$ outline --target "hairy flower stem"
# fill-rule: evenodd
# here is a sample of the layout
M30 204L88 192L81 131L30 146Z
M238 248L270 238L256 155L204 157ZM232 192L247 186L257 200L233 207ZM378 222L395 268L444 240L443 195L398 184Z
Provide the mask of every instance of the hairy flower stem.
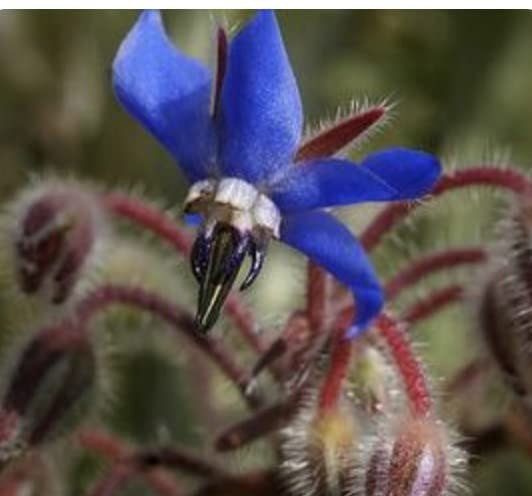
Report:
M273 470L262 470L222 479L213 479L192 494L194 496L245 496L249 495L260 496L269 496L282 493L282 489L280 486L277 475Z
M196 331L194 317L185 311L155 292L145 290L139 287L133 287L122 285L106 284L95 290L78 303L76 310L77 324L84 329L94 314L112 305L121 304L129 305L148 312L167 322L173 330L189 339L218 365L222 372L237 386L246 402L252 407L258 407L261 402L256 394L247 394L246 388L247 382L247 372L234 362L233 357L224 347L222 343L212 338L203 336Z
M462 300L464 293L462 286L458 285L452 285L439 289L435 290L426 297L419 300L405 310L401 317L401 319L407 322L411 325L420 321L428 318L450 305Z
M327 275L323 269L312 262L308 262L307 269L307 290L306 313L311 329L312 333L318 333L322 332L325 321L327 306Z
M482 263L487 259L487 255L483 249L479 247L465 247L463 248L455 248L432 253L416 258L416 260L397 272L396 275L385 284L385 291L389 302L393 300L405 289L415 284L420 280L438 271L465 265Z
M190 235L183 230L179 228L169 216L139 199L130 197L119 193L107 193L103 198L104 205L110 211L118 216L126 218L131 221L150 230L171 244L177 252L184 256L189 254L192 244L192 239Z
M331 348L328 370L321 387L319 399L319 411L322 413L327 413L335 409L341 396L343 383L348 371L353 350L353 342L346 337L346 330L352 320L352 310L350 309L341 313L336 322L333 329Z
M181 471L197 477L208 479L226 479L232 477L231 473L226 472L204 457L196 455L186 450L173 447L166 447L151 449L132 449L114 436L96 431L83 431L78 437L83 446L113 459L117 468L120 464L122 469L116 471L116 476L125 473L126 480L117 479L121 484L134 476L141 474L154 474L156 468L169 468ZM112 471L101 481L101 487L106 487L113 482ZM162 487L164 479L160 476L150 479L151 486L155 481L158 487ZM92 492L93 496L102 496L111 492L100 493ZM166 472L158 472L162 475ZM105 478L108 482L104 483Z
M465 168L443 176L431 192L432 197L436 197L453 190L471 186L490 186L508 190L516 194L521 195L532 190L532 184L529 178L515 169L505 169L493 166L485 165L481 166ZM404 202L390 204L382 210L363 232L360 239L362 244L368 252L373 250L385 234L422 203Z
M112 465L107 472L93 487L89 494L93 496L109 496L118 492L135 477L142 476L153 491L162 496L182 496L184 493L172 474L164 469L158 468L149 468L149 470L143 470L135 463L131 463L134 459L134 449L113 435L95 430L84 430L79 433L78 438L81 445L86 449L113 461Z
M383 312L376 320L376 326L381 336L389 349L398 370L401 376L409 403L411 412L414 417L426 417L431 414L433 403L421 364L413 352L406 333L401 324Z
M103 198L104 205L110 211L116 215L127 219L151 231L171 245L179 255L188 256L192 246L192 238L182 229L176 225L172 218L163 212L141 200L117 193L107 193ZM232 293L227 300L224 310L233 321L239 331L255 352L262 353L268 348L256 331L256 321L250 309L246 308L238 297Z
M288 423L299 407L299 399L303 391L300 389L287 398L261 410L249 417L231 426L223 431L214 442L216 450L223 452L237 449L269 433L279 429Z

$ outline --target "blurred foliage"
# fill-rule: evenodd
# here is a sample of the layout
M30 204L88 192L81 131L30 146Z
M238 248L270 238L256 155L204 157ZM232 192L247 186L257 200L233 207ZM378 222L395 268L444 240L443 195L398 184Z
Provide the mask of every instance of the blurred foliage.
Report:
M301 89L308 124L318 124L321 118L334 116L338 105L348 105L352 98L378 100L384 97L397 104L392 126L388 126L363 151L394 144L422 148L439 154L451 164L477 163L482 160L510 160L527 168L532 162L532 65L529 60L532 46L532 13L521 11L460 12L438 11L280 11L279 20ZM136 18L137 12L98 11L26 12L0 12L0 197L4 203L32 174L50 171L92 179L111 187L140 185L147 195L178 211L185 189L182 175L158 144L121 109L113 97L110 81L110 66L119 43ZM120 392L110 409L109 424L132 439L152 443L162 437L193 445L198 443L193 421L195 413L186 396L186 376L181 370L183 364L160 358L156 350L138 348L119 365L124 371ZM402 228L402 243L389 242L375 258L382 274L390 274L412 253L457 242L471 242L483 237L499 211L499 202L466 194L437 202L437 206L417 216L416 229ZM430 343L424 351L432 368L442 375L476 353L476 338L462 310L457 309L419 329L419 338ZM301 294L302 272L293 255L283 248L273 250L268 266L249 298L268 322L278 322L294 302L294 294ZM174 39L188 53L206 59L212 58L213 20L226 18L233 27L248 17L250 13L228 12L168 11L165 18ZM474 495L531 494L530 463L516 451L499 455L479 467L478 486L473 480ZM371 209L341 212L356 227L366 222ZM194 372L193 364L185 363L186 373Z

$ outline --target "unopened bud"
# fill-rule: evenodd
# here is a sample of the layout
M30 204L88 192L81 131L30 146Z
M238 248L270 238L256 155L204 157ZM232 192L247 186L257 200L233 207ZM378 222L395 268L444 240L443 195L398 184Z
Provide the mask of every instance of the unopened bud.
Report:
M318 400L314 397L308 397L303 400L300 410L288 425L281 432L282 441L281 450L282 454L281 479L288 494L294 495L321 496L325 494L349 495L350 480L359 459L359 428L354 414L341 406L322 412L317 407Z
M15 268L19 287L26 294L42 294L49 301L55 304L61 304L69 297L80 277L90 255L93 251L97 235L96 230L102 222L102 216L95 196L75 183L45 182L34 190L23 193L13 202L12 211L13 232L9 235L14 245Z
M457 449L453 448L444 426L434 420L426 418L409 418L404 421L390 433L381 434L370 450L368 462L365 466L365 477L362 494L366 496L440 496L445 495L456 481L457 468L463 464L463 457Z
M532 206L531 199L523 198L518 205L514 206L510 214L500 225L499 245L500 257L494 257L495 267L483 286L477 309L478 322L485 342L503 374L508 384L518 396L522 397L530 406L532 397Z
M17 439L29 447L35 447L73 429L84 416L93 402L94 385L96 376L95 357L92 346L86 334L66 325L41 330L22 350L10 375L10 380L1 405L1 411L19 420L20 431L17 435Z

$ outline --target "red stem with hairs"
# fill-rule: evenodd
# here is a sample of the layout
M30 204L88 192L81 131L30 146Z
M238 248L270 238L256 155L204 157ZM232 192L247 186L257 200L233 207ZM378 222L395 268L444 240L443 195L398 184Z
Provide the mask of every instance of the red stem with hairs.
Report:
M401 376L412 414L417 417L425 417L431 414L433 403L422 367L414 353L408 340L407 334L401 324L383 312L376 320L376 327L391 353L392 357Z
M133 452L133 448L114 435L95 430L84 430L78 433L78 442L86 449L111 460L113 463L107 472L93 487L89 494L93 496L108 496L114 494L122 488L133 478L139 475L143 477L153 490L162 496L182 496L183 492L172 474L163 469L157 468L143 471L138 467L130 463Z
M476 264L484 262L487 258L485 251L479 247L466 247L462 248L455 248L428 254L417 258L403 269L398 271L394 277L385 284L385 290L388 301L392 301L405 289L415 284L421 279L434 273L435 272L464 265Z
M353 349L353 342L346 337L346 332L353 318L353 309L348 309L340 314L333 327L332 342L331 344L332 348L329 360L329 367L320 391L319 404L319 409L321 413L326 413L334 410L337 406L341 395L343 383L348 371Z
M234 362L233 355L224 347L222 343L210 337L201 335L197 330L193 316L158 294L141 288L120 285L108 284L102 286L90 293L77 304L76 311L77 324L81 327L85 327L94 314L112 305L121 304L129 305L151 313L169 324L172 329L181 335L185 336L216 363L224 374L238 387L243 397L250 406L255 407L259 406L261 402L257 396L246 392L246 388L248 376L247 372Z
M307 290L306 313L312 332L317 333L321 332L325 323L325 319L327 308L327 275L323 269L309 260L307 267Z
M463 288L459 285L452 285L432 291L426 298L417 301L404 312L401 318L411 325L432 316L446 307L459 301L463 298L464 292Z
M490 186L507 190L516 194L521 195L532 190L532 183L528 177L514 169L504 169L494 166L483 165L455 171L451 174L443 175L431 193L432 198L453 190L470 186ZM360 238L362 244L368 252L374 249L384 235L412 211L423 203L403 202L397 202L389 205L383 209L364 231Z

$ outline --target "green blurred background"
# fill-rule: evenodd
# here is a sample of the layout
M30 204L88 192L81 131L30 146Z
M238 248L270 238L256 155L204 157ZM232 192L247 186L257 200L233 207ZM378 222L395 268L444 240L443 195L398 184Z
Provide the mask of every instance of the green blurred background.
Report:
M485 161L511 163L527 168L532 162L532 14L525 11L425 11L281 11L277 14L303 98L307 124L318 124L321 119L334 116L339 106L347 107L352 99L378 101L385 97L396 104L393 121L363 149L353 153L354 158L381 146L400 145L422 148L440 154L449 167ZM89 11L2 12L0 18L0 196L4 202L35 173L50 171L92 179L111 187L141 186L147 196L160 199L165 206L177 209L186 189L180 172L158 144L117 105L110 86L110 67L115 51L138 14L132 11ZM133 347L121 367L135 372L122 374L120 392L106 421L123 434L139 441L154 442L162 436L193 446L202 434L184 390L187 378L176 364L141 346ZM504 201L482 193L457 195L416 216L415 228L404 227L401 240L391 239L374 257L383 278L392 273L406 258L428 249L486 239ZM452 309L415 332L428 345L422 349L437 379L446 375L479 351L468 309ZM248 297L267 323L278 323L302 294L302 263L285 249L275 249L264 275ZM222 18L232 27L247 19L252 12L171 11L164 14L170 34L183 50L209 62L212 57L213 25ZM480 464L473 483L475 494L486 496L503 494L532 495L532 464L517 451L509 449ZM339 213L356 228L367 222L371 209L346 210ZM84 476L75 471L72 495ZM504 400L495 399L497 407L503 408ZM470 273L463 273L464 281L470 282ZM416 291L403 305L422 293Z

